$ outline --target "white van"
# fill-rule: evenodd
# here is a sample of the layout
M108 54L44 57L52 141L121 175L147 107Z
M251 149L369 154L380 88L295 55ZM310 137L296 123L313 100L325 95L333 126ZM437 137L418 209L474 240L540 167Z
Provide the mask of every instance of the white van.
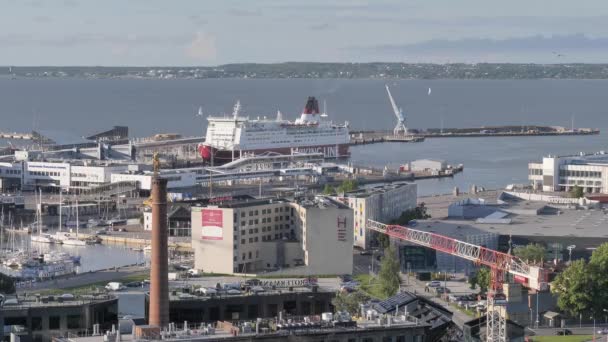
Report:
M111 291L119 291L125 289L125 287L122 283L118 282L109 282L105 287L106 290Z

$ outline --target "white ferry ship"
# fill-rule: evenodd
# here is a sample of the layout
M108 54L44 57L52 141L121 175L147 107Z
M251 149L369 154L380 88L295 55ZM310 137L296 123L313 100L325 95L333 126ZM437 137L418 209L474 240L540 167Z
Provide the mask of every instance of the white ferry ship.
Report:
M350 139L348 122L337 124L329 120L326 113L320 113L318 102L314 97L309 97L300 118L294 121L283 120L281 112L277 113L276 119L259 118L251 119L240 115L240 102L236 103L231 117L208 117L208 124L205 142L199 146L199 151L203 159L213 164L222 164L246 156L257 155L269 152L284 154L309 153L323 153L326 158L333 158L348 157Z

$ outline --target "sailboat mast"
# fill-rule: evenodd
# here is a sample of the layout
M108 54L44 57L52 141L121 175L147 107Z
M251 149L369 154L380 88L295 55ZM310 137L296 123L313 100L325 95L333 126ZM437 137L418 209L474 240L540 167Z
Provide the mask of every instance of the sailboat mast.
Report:
M62 190L60 187L59 202L59 230L61 233L62 227Z
M76 231L76 237L78 240L79 230L79 212L78 201L76 198L76 226L77 224Z

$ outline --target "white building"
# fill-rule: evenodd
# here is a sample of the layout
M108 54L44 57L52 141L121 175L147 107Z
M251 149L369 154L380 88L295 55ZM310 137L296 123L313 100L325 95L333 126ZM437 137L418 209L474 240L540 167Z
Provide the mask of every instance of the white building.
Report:
M608 156L603 151L595 154L582 154L571 156L548 156L543 158L542 162L533 162L528 164L529 172L528 179L532 182L533 188L545 191L568 191L576 185L580 187L587 193L608 193Z
M282 274L303 275L336 274L351 274L353 265L352 249L353 244L351 232L353 224L353 210L330 198L320 197L313 200L295 202L273 199L259 199L246 201L228 202L202 207L192 207L192 244L195 254L195 268L206 272L225 273L253 273L269 270L280 270Z
M354 245L366 249L370 248L371 238L371 232L365 226L368 219L374 220L387 223L392 220L397 218L405 211L416 208L417 202L417 184L413 183L396 183L376 187L364 188L348 193L336 198L350 207L354 210L354 221L353 233Z
M442 171L447 169L447 164L444 160L424 159L412 161L409 164L409 171L416 172L430 171L431 172L435 171L437 172Z
M127 170L128 164L119 164L99 162L85 162L81 161L69 162L44 162L20 161L13 163L0 163L0 175L3 185L10 183L16 185L20 188L31 188L41 186L52 186L61 187L66 190L85 189L110 182L112 173L121 172Z

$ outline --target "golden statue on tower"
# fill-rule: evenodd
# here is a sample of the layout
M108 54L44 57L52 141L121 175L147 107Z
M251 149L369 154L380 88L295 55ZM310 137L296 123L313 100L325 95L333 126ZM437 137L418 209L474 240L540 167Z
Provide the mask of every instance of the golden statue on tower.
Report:
M154 152L153 157L153 170L155 175L158 175L158 173L160 169L160 161L159 154L158 152Z

